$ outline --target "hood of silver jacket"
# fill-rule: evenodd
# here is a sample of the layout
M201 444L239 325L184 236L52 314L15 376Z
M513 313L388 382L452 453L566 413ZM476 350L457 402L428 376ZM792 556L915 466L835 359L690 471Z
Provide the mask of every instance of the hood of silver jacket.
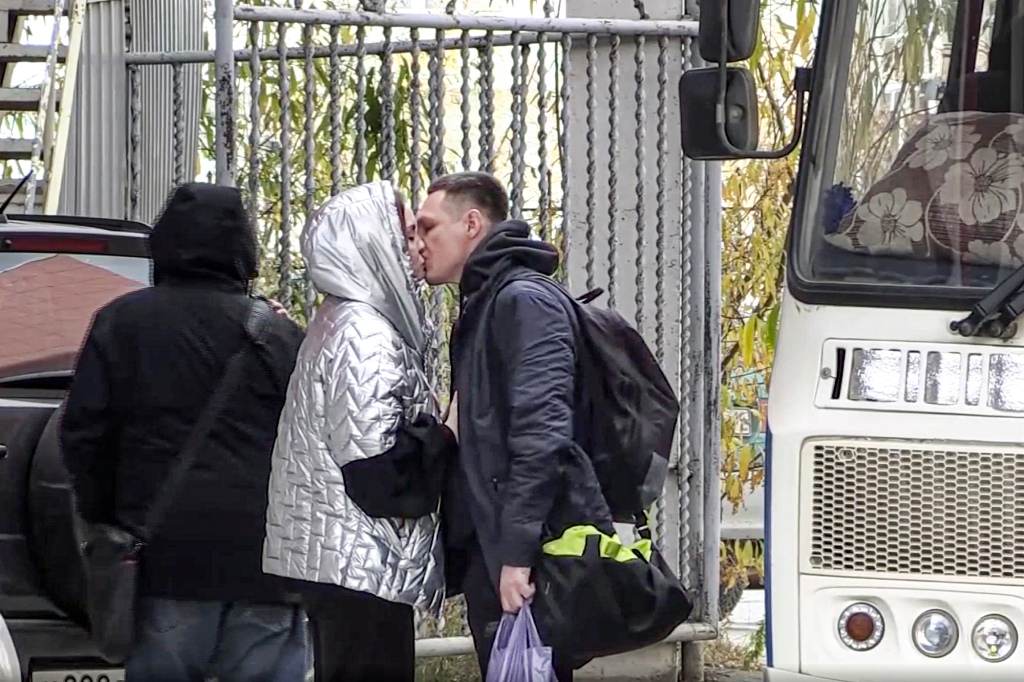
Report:
M321 293L343 300L364 303L374 308L396 328L408 344L419 353L425 347L424 312L405 247L404 230L397 212L395 192L389 183L377 182L352 188L333 198L317 211L302 233L301 249L312 283Z
M444 598L443 552L438 514L418 519L397 520L369 517L347 496L342 468L351 461L379 456L394 444L398 429L419 414L437 414L423 370L424 317L416 285L409 266L391 188L383 183L356 188L330 200L316 215L303 234L302 247L315 286L327 296L310 322L291 377L272 458L263 564L266 573L306 581L337 585L436 612Z

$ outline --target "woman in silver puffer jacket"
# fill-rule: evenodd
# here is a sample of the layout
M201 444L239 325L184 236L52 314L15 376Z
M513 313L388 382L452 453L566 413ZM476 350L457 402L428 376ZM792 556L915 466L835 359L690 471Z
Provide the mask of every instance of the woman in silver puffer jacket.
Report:
M419 518L390 518L368 514L346 487L350 467L388 458L406 426L438 410L422 369L427 338L426 320L410 255L416 220L388 183L373 183L351 189L329 200L310 221L302 234L301 247L313 285L326 297L309 326L292 375L273 453L263 564L264 572L298 580L311 622L317 682L388 680L414 680L414 606L436 613L444 597L442 548L437 510ZM375 485L382 475L375 470L369 481ZM429 418L430 428L445 428Z

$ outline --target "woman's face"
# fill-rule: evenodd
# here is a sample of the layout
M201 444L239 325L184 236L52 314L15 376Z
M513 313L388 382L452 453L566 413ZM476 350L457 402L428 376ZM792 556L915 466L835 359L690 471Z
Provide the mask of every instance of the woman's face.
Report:
M405 235L407 242L407 251L409 255L414 276L417 281L422 280L425 275L424 263L420 251L420 243L415 215L408 206L403 207L405 213L401 216Z

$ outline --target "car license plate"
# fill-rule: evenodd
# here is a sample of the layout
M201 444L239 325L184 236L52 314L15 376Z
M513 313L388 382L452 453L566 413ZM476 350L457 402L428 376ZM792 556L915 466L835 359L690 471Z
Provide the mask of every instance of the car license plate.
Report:
M88 669L74 669L39 671L33 671L30 678L31 682L124 682L125 676L123 668Z

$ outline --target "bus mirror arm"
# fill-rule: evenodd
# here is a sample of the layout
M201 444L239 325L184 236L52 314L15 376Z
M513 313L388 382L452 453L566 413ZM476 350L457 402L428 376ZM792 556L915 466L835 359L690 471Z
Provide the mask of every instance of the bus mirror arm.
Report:
M813 73L812 69L804 67L796 68L794 77L795 105L793 134L789 142L778 150L742 150L732 145L727 132L727 110L726 97L728 90L729 67L725 62L717 65L719 82L715 112L717 135L721 146L736 158L769 160L785 158L794 152L801 140L803 132L804 112L807 94L810 92Z
M1017 330L1016 319L1024 312L1024 266L1021 266L996 285L992 290L972 307L970 312L965 318L952 322L950 326L952 331L964 337L985 336L996 338L1009 338L1015 335Z
M795 99L791 136L780 149L759 150L759 110L756 80L750 67L729 65L750 60L754 57L761 18L761 0L702 0L698 34L699 54L704 61L715 65L684 70L679 81L681 140L684 156L693 161L717 161L743 159L781 159L793 153L801 142L805 126L805 112L809 95L813 88L813 68L795 68L793 84Z
M736 158L773 160L787 157L794 152L801 140L803 131L805 101L812 84L812 70L804 67L798 67L795 72L794 81L795 100L794 125L793 135L789 142L780 149L772 150L742 150L733 145L727 132L727 107L726 103L729 83L729 72L727 48L729 44L729 2L720 2L718 8L719 12L720 46L721 55L717 65L718 84L715 114L718 140L724 149Z

